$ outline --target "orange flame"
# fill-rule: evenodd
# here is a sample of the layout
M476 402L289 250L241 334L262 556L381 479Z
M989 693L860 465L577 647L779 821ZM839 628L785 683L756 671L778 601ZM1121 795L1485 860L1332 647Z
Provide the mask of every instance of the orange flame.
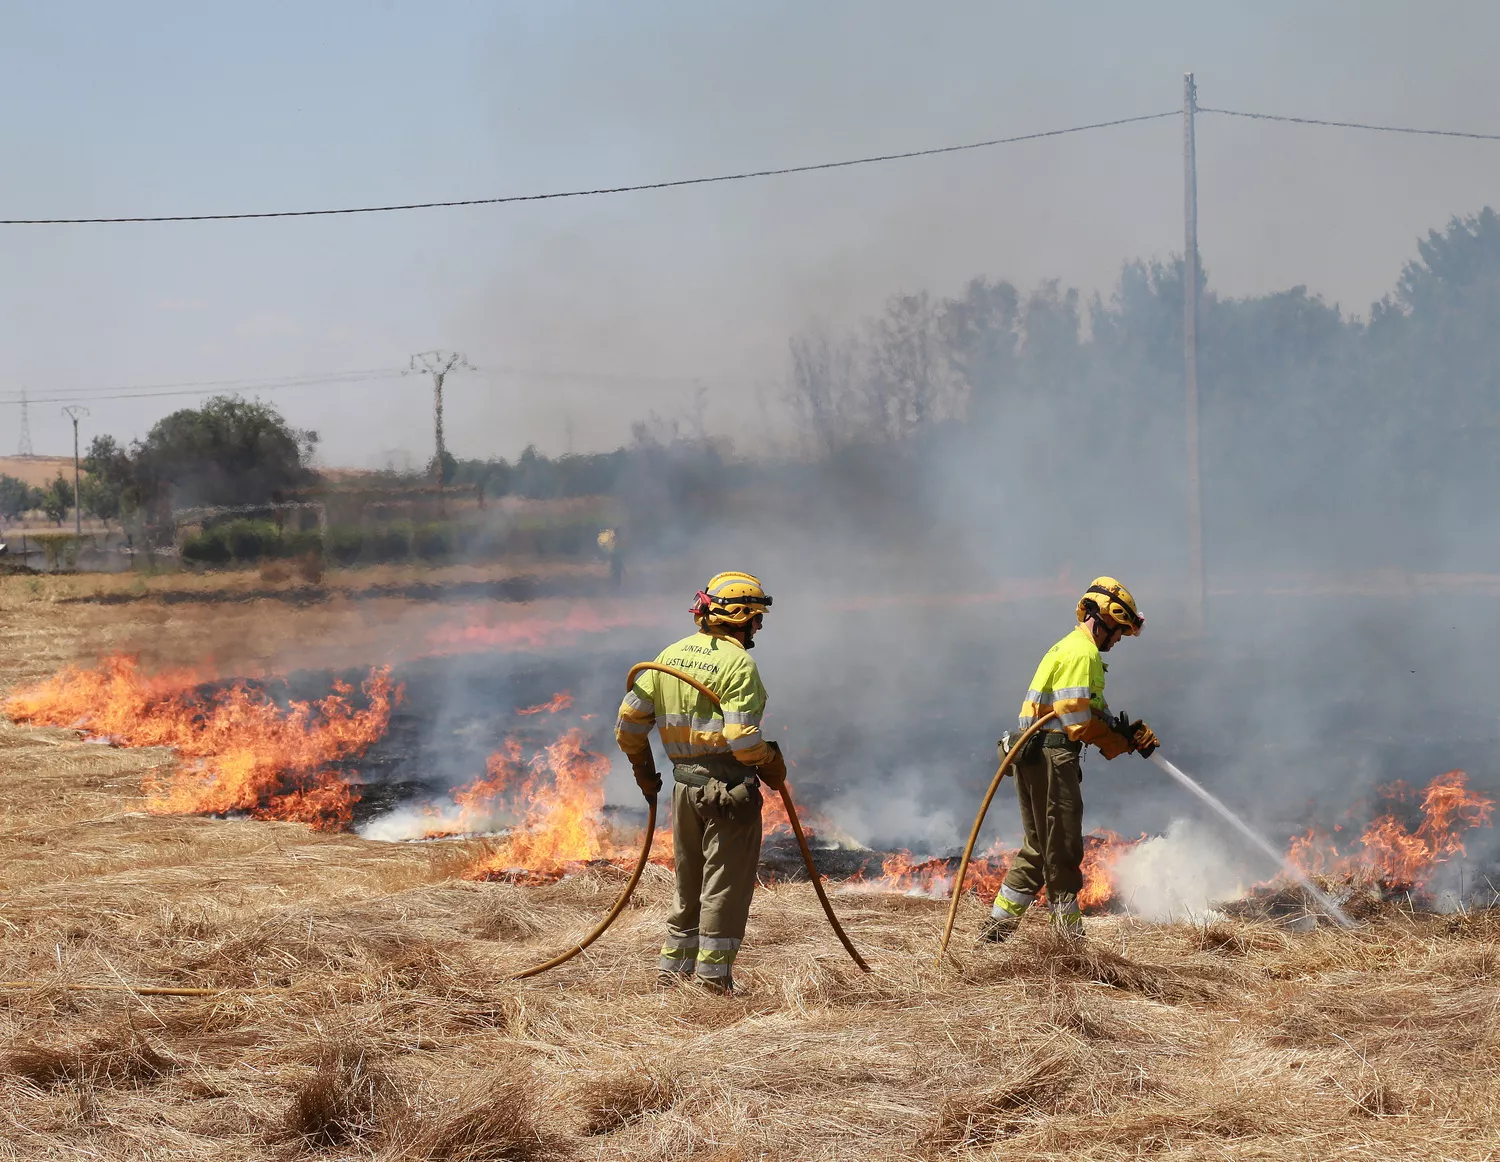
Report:
M93 669L68 667L44 682L11 696L4 710L15 721L83 729L127 747L171 747L179 759L167 779L147 778L148 810L163 814L218 814L242 810L257 818L302 822L327 831L347 826L360 793L347 777L328 765L359 756L385 733L402 689L391 682L389 667L374 669L361 687L368 705L358 710L350 703L351 686L336 681L333 692L316 702L292 701L282 710L262 691L241 681L218 691L199 692L202 676L185 670L147 677L133 658L115 654Z
M536 715L541 713L554 714L569 708L573 705L573 695L568 691L559 691L547 702L516 710L517 714L524 716Z
M939 858L919 860L908 851L898 851L884 858L879 877L867 880L856 879L853 883L857 889L896 892L912 895L945 897L951 893L956 864L950 859ZM1129 841L1111 831L1100 831L1085 836L1083 864L1084 886L1078 897L1081 910L1088 912L1106 911L1115 897L1114 865L1120 856L1147 837ZM964 889L987 901L995 897L1017 852L997 845L970 861L965 877ZM1045 891L1038 899L1045 902Z
M523 760L519 741L509 738L504 749L489 757L486 774L453 794L468 828L477 821L493 817L502 803L508 803L519 816L516 826L468 871L468 878L501 878L542 882L560 877L576 865L594 860L633 861L636 841L627 843L604 819L604 780L610 768L609 759L585 749L582 731L573 728L529 760ZM660 844L664 830L653 841Z
M1375 883L1387 891L1425 893L1442 864L1467 853L1463 841L1464 832L1491 824L1495 802L1467 788L1466 772L1455 770L1435 777L1423 792L1418 809L1422 818L1414 830L1388 811L1366 827L1359 840L1360 850L1341 853L1332 834L1316 827L1291 841L1288 861L1306 875L1352 883ZM1405 800L1411 792L1400 782L1384 789L1387 799Z

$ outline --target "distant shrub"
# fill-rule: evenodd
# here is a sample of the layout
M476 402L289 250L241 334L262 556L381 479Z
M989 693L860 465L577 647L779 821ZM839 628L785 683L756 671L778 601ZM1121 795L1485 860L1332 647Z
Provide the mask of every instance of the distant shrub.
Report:
M271 521L235 520L223 526L223 533L231 558L238 563L251 563L280 556L281 531Z
M321 558L323 550L322 535L315 529L305 531L284 531L281 540L281 552L284 557L301 559L309 555L314 555Z
M342 526L330 529L324 546L325 554L340 566L351 566L359 560L363 549L364 537L362 530L356 527Z
M420 526L415 532L412 548L416 556L423 561L434 561L446 559L452 555L456 546L456 538L454 529L450 524L433 523Z
M186 538L181 547L181 557L184 562L213 566L226 565L231 559L231 551L225 537L225 531L221 526L202 530Z
M415 524L408 519L365 525L334 525L325 532L279 528L269 520L238 519L207 527L185 538L181 544L182 561L201 566L250 565L276 560L302 561L312 558L332 566L345 567L418 561L431 564L460 560L497 560L508 556L587 557L597 554L598 519L592 514L570 514L558 524L532 519L506 526L468 524L450 520Z
M387 563L404 561L411 557L415 530L411 521L401 520L384 525L376 525L368 531L365 538L363 558L372 562Z

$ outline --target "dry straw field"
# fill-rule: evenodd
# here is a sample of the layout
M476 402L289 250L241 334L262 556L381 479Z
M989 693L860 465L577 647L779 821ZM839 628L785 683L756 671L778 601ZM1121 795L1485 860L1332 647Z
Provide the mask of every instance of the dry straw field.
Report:
M671 883L652 867L634 906L589 954L548 975L515 984L506 976L566 945L607 908L624 874L605 865L543 887L465 881L475 841L381 844L292 824L149 814L141 783L173 761L168 751L100 746L65 728L0 725L0 977L45 982L0 995L0 1159L721 1159L1482 1159L1500 1156L1500 919L1488 912L1432 917L1390 907L1359 931L1299 933L1248 921L1148 926L1117 917L1094 918L1083 946L1058 945L1038 923L1008 947L981 951L958 939L952 964L932 964L943 905L900 896L836 895L846 926L877 972L859 975L827 930L807 885L772 886L758 895L733 999L654 987L654 958ZM380 619L338 604L167 602L159 591L110 605L16 577L0 581L5 688L115 648L144 648L165 665L238 650L241 658L316 639L354 642ZM171 997L114 987L72 992L66 984L214 987L213 996ZM968 903L959 932L973 932L981 907Z

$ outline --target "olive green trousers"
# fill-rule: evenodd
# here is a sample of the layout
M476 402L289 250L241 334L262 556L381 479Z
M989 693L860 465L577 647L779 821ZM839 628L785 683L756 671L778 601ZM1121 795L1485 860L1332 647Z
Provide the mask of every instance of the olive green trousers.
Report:
M667 920L668 934L658 963L661 971L690 974L721 984L732 981L732 967L743 939L756 882L762 835L761 817L762 797L758 781L752 778L733 787L711 776L702 787L673 780L673 832L676 892ZM701 776L701 768L687 767L678 769Z
M1076 897L1083 885L1083 802L1081 792L1080 744L1037 746L1033 760L1016 763L1015 778L1024 836L1022 846L1006 874L996 908L1017 916L1045 886L1052 911L1077 913ZM1013 907L1005 908L1001 900L1008 901Z

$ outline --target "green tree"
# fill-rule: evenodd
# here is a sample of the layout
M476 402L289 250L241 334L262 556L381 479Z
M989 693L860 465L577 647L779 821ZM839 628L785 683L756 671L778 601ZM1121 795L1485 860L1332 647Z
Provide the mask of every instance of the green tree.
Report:
M1432 231L1417 244L1418 256L1405 265L1394 293L1372 309L1366 354L1368 390L1359 407L1379 445L1387 449L1386 481L1411 501L1411 514L1426 513L1425 528L1438 527L1438 512L1465 526L1475 544L1492 539L1478 530L1493 527L1492 490L1477 483L1491 478L1500 431L1500 360L1496 360L1496 335L1500 333L1500 214L1487 207L1476 215L1452 218L1444 232Z
M134 509L138 501L135 466L127 452L110 435L101 435L94 438L82 463L85 474L79 487L84 508L107 523Z
M41 506L41 491L16 478L8 475L0 475L0 515L9 520L14 520L26 513Z
M444 449L442 456L442 467L441 482L444 486L454 484L459 468L459 462L451 453ZM430 481L437 473L438 458L435 454L429 461L426 470L427 477Z
M60 473L42 492L40 506L47 517L60 527L74 503L74 491L72 483Z
M971 280L961 298L945 301L940 311L940 327L947 356L967 391L970 416L988 423L1000 412L1004 388L1013 385L1021 336L1022 313L1020 297L1012 283L978 278Z
M315 476L309 462L319 437L316 432L292 428L272 405L231 396L210 398L201 408L180 410L159 421L143 440L132 446L135 485L143 501L170 502L175 506L256 504L272 500L284 491L310 484Z

